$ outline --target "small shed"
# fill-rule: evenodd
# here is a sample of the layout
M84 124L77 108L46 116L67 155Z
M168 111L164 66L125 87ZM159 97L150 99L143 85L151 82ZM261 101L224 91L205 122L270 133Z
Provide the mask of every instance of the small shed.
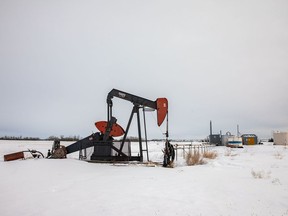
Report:
M256 135L254 134L244 134L241 136L242 138L243 145L256 145L258 143L258 139Z
M284 132L275 132L273 133L274 145L287 145L288 143L288 131Z

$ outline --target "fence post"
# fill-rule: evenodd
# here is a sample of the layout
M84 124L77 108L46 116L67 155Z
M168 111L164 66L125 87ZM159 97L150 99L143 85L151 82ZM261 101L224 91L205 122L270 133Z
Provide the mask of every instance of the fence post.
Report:
M185 160L186 156L185 145L183 145L183 157Z
M178 145L176 143L175 147L176 151L176 162L178 158Z

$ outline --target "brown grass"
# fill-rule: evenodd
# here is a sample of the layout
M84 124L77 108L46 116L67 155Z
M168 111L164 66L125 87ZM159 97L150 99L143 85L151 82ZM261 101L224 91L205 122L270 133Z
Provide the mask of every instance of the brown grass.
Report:
M199 165L205 164L206 163L203 159L203 158L199 152L194 152L196 153L189 152L186 157L186 162L188 166Z
M173 162L169 162L171 163L167 166L170 168L174 168L175 166L174 160Z
M210 151L205 151L203 155L203 158L214 159L218 156L217 152L213 151L209 152Z

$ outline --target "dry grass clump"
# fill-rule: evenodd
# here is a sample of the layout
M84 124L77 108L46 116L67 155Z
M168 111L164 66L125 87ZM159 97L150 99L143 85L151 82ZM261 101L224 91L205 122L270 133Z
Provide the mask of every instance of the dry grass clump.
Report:
M267 172L263 171L264 170L258 171L256 171L252 170L251 173L254 178L257 179L270 178L271 171Z
M189 152L186 157L186 162L188 166L199 165L205 164L206 163L203 159L202 155L198 152L194 152L196 153Z
M203 155L203 158L214 159L218 156L217 152L213 151L209 152L211 151L205 151Z
M233 153L231 149L232 148L228 148L227 150L226 148L226 151L224 155L227 156L237 156L237 153Z
M170 168L174 168L175 166L174 160L173 162L169 162L171 163L167 166Z
M281 185L281 183L279 179L278 178L274 178L272 181L273 184L276 185Z
M284 157L283 154L282 154L279 152L278 152L274 154L275 158L278 159L282 159Z

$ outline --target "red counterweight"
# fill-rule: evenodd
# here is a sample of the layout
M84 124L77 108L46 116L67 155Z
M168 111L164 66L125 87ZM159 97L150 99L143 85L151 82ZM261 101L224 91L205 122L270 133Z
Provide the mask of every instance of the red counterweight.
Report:
M166 116L167 116L168 110L168 102L167 98L159 98L156 100L157 108L157 123L159 127L163 122Z

